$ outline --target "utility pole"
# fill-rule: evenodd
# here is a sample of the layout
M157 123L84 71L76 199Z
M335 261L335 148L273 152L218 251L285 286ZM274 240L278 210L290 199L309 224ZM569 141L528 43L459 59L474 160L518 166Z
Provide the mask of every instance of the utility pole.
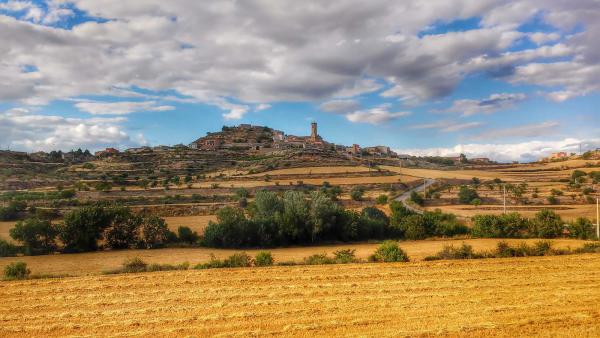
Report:
M503 213L506 214L506 187L507 186L503 185Z

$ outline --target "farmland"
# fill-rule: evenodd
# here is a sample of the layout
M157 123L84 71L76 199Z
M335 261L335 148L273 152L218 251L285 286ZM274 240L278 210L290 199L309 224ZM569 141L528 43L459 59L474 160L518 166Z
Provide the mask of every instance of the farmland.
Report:
M528 258L378 264L363 264L230 269L222 270L184 271L7 282L0 284L0 298L4 301L0 311L0 335L18 337L41 336L102 336L122 334L164 336L248 336L252 335L269 336L396 336L443 335L471 337L496 336L599 336L600 329L600 255L574 255Z
M193 264L208 262L212 254L217 258L222 259L241 250L206 248L166 248L168 249L144 250L125 250L92 252L88 253L0 258L0 269L10 262L19 261L26 262L34 274L48 275L92 275L119 268L127 258L138 257L149 263L166 264L179 264L183 262L189 262ZM280 248L270 249L276 262L300 262L307 256L325 253L331 255L334 251L346 249L355 249L357 258L365 260L377 249L379 243L354 243L349 244ZM459 246L463 243L471 245L477 251L488 251L494 249L499 240L495 239L476 239L454 240L438 240L404 241L399 243L412 260L420 260L439 251L446 245ZM581 247L586 241L570 239L557 239L552 241L556 249L576 248ZM538 240L530 239L525 240L513 239L508 239L507 242L512 244L523 243L530 244ZM251 249L247 253L253 255L261 250Z

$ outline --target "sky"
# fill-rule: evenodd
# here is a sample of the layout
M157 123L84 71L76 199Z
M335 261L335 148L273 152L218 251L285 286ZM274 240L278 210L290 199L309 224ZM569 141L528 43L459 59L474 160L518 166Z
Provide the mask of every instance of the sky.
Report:
M324 1L260 0L234 1L153 0L137 1L110 0L34 1L0 0L0 148L28 151L87 148L93 150L109 147L125 148L149 145L188 143L223 126L244 123L266 125L293 135L309 135L311 121L317 121L321 137L338 144L386 145L399 152L413 155L487 157L500 161L532 161L556 151L579 152L600 147L600 43L600 0L497 1L493 0L371 0Z

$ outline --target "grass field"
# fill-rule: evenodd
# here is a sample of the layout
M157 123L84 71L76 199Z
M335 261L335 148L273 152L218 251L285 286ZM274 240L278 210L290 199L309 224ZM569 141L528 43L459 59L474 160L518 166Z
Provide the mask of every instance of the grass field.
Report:
M6 282L0 283L0 323L0 336L22 337L89 336L178 336L424 336L440 335L463 337L512 337L533 336L598 337L600 331L600 255L582 255L521 258L404 263L304 266L183 271Z
M79 275L97 274L120 267L125 259L135 257L139 257L148 263L173 264L178 264L186 261L192 264L207 262L212 254L221 259L241 250L237 250L206 248L167 248L169 249L107 251L76 254L64 254L40 256L12 257L0 258L0 271L7 264L16 261L22 261L26 262L34 274ZM375 251L379 244L375 243L356 243L350 244L323 246L280 248L270 250L276 262L294 261L299 263L305 257L315 254L326 253L331 255L334 251L342 249L356 249L356 256L365 260ZM489 250L495 248L498 239L478 239L456 240L443 240L405 241L399 244L405 250L412 260L420 260L441 250L445 245L452 244L458 246L464 243L471 244L476 251ZM585 241L566 239L553 240L555 248L576 248L582 246ZM506 240L511 243L523 241L530 243L538 240ZM260 250L245 250L249 254L254 255Z
M587 217L595 222L596 212L596 205L586 204L588 205L561 205L519 206L511 205L507 207L507 212L517 212L525 217L533 218L540 210L545 209L552 210L559 214L564 221L573 221L579 217ZM503 213L503 207L500 205L481 205L477 207L469 205L450 205L446 206L435 206L424 208L431 211L439 209L445 212L449 212L461 217L465 217L469 218L479 214L494 214L498 215Z

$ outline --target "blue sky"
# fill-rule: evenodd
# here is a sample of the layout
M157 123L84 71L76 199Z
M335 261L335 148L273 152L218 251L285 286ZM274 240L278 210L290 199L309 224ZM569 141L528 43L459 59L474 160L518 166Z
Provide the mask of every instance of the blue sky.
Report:
M122 148L144 145L187 143L222 126L243 123L265 125L296 135L309 134L309 121L318 121L320 134L328 141L341 144L384 145L412 154L448 156L463 152L470 156L485 156L504 161L530 161L554 151L573 151L599 148L600 49L594 42L600 29L598 4L591 0L569 4L559 1L466 1L375 1L367 3L356 1L309 2L229 1L199 5L192 1L4 1L0 2L0 74L0 147L30 151L84 147L96 150L110 145Z

